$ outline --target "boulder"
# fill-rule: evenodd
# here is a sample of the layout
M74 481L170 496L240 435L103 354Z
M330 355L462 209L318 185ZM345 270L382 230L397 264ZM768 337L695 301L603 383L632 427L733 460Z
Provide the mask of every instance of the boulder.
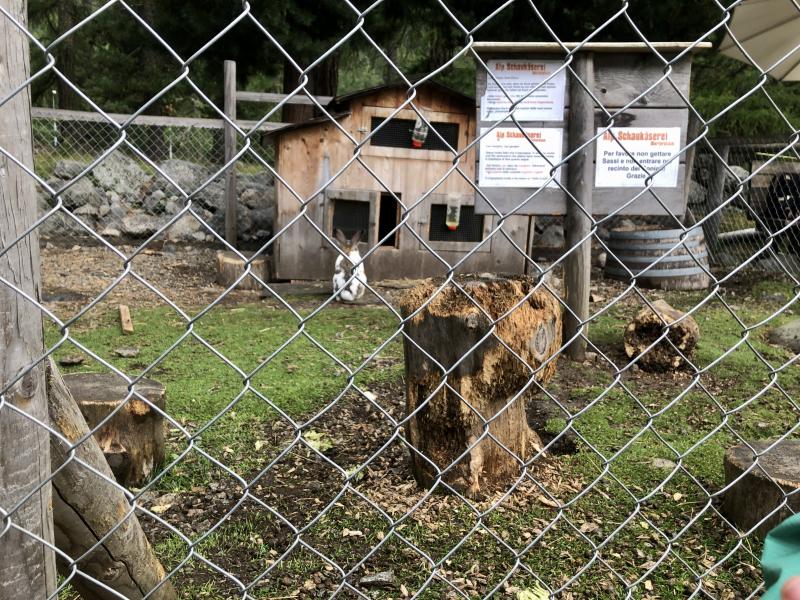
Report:
M53 171L53 176L63 180L70 180L78 176L85 169L87 165L81 162L73 160L59 160L55 165Z
M211 175L212 171L205 167L189 161L174 159L169 159L158 164L159 169L173 181L181 190L177 190L165 178L157 174L152 185L153 189L161 189L171 196L180 191L190 194L197 190Z
M116 238L120 237L121 233L118 229L110 227L105 227L99 232L101 236L108 238Z
M725 190L727 194L731 195L740 184L740 182L749 177L750 173L745 169L737 165L729 165L729 168L733 175L726 171L725 178Z
M736 177L726 172L724 192L726 199L736 193L739 187L741 181L749 177L750 173L742 167L735 165L730 165L729 167ZM732 202L731 207L737 207L746 210L745 204L749 203L749 190L750 186L747 182L742 189Z
M145 211L151 214L161 214L165 212L165 205L166 207L165 199L166 195L163 190L156 189L144 199L142 205Z
M197 241L195 233L202 232L204 239L206 230L196 218L190 215L185 215L170 227L167 233L170 240L180 240L182 241L189 240Z
M176 196L171 196L166 202L164 207L164 211L167 215L172 216L176 214L182 209L183 203L179 201Z
M116 150L92 170L91 174L97 186L107 191L112 191L128 199L138 199L141 189L147 178L146 174L134 160Z
M153 217L141 211L132 211L121 220L121 225L120 230L123 234L135 237L148 237L154 233L159 229L160 225L159 221Z
M224 180L221 178L217 178L195 196L194 199L200 206L214 212L220 211L224 210L225 201L224 192Z
M88 203L82 205L74 210L73 214L80 217L85 222L87 222L86 217L95 218L99 217L99 207Z
M63 201L65 207L72 210L85 205L98 206L102 203L103 198L89 178L85 177L77 180L67 189L62 193L59 194ZM57 191L64 186L63 180L52 180L47 183Z
M242 192L239 198L240 203L249 209L255 209L262 205L262 200L264 196L264 190L259 190L255 188L248 188Z
M274 212L273 208L266 208L264 209L257 209L250 211L249 210L251 222L249 230L254 233L257 231L262 230L269 232L273 231L274 223Z
M708 197L708 190L700 183L693 179L691 180L688 196L688 206L704 206Z
M78 225L75 220L65 215L62 211L58 211L49 217L39 228L40 233L45 236L58 235L75 235L80 234L85 235L85 230Z
M771 330L768 335L768 339L770 343L784 347L790 350L795 354L800 353L800 319L796 319L781 326Z
M273 187L273 180L271 174L265 170L265 171L255 174L237 174L237 195L241 196L247 189L253 189L260 192L264 192L269 187Z

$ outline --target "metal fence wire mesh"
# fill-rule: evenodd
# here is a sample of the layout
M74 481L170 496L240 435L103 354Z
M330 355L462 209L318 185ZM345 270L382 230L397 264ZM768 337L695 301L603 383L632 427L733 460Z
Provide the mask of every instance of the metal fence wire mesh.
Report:
M33 115L33 165L0 136L0 176L15 172L38 189L38 214L0 245L0 300L36 309L44 321L44 345L21 364L13 326L6 333L4 380L0 380L0 462L21 451L12 429L23 422L65 452L66 464L82 471L84 489L124 492L127 508L92 547L71 553L57 526L55 541L30 526L28 505L64 468L14 488L0 470L0 563L31 542L55 553L60 572L51 598L77 598L80 586L92 581L108 598L163 597L168 581L182 598L406 597L439 598L537 597L750 598L765 592L759 564L764 525L794 512L797 489L771 472L769 458L798 438L800 381L796 351L779 345L773 330L791 324L799 291L796 264L800 182L795 174L797 131L776 101L770 106L787 125L778 140L712 139L711 128L752 96L770 96L763 69L754 85L714 114L702 114L681 95L699 130L672 159L695 153L687 215L665 213L650 219L614 213L590 218L593 269L589 314L578 331L543 366L526 364L526 375L505 408L520 400L543 445L513 459L517 471L506 484L473 496L452 481L452 473L487 439L509 453L492 424L501 416L482 414L456 382L461 367L489 340L522 361L500 334L507 319L535 293L546 292L566 314L564 264L577 247L564 242L561 218L537 220L533 245L518 245L510 230L518 209L477 218L470 206L463 214L484 228L471 227L464 252L456 257L412 223L420 213L442 219L446 206L434 196L445 177L463 178L480 198L466 156L487 132L460 149L441 141L451 161L444 175L419 197L400 195L378 176L363 154L379 131L351 132L307 88L308 74L356 39L375 52L392 76L402 81L403 100L384 119L409 109L428 122L417 92L463 57L488 70L473 44L483 28L513 3L500 4L477 23L462 23L445 2L431 2L463 34L464 44L437 68L412 82L371 34L366 19L380 2L363 10L344 0L353 17L350 31L308 65L299 63L245 1L207 43L188 56L172 49L133 4L113 0L88 11L48 47L19 12L20 2L0 2L0 20L9 37L24 35L45 66L0 84L0 127L40 76L53 75L70 87L95 117L91 122ZM486 336L451 366L438 365L436 389L413 414L406 413L403 344L426 354L432 351L407 334L412 319L399 309L412 284L370 276L386 247L371 238L357 260L366 265L366 293L361 305L341 305L328 288L271 281L256 265L301 226L313 229L326 247L337 248L329 223L319 222L311 209L350 167L366 171L400 206L396 220L379 220L383 240L412 240L443 278L422 306L429 307L452 286L491 323ZM193 80L194 62L226 34L243 25L254 27L299 77L289 95L308 98L329 129L349 143L352 154L309 194L299 194L279 171L260 127L288 104L272 105L248 128L236 123ZM234 127L238 151L225 161L221 129L168 128L137 124L148 104L119 122L59 71L54 49L112 9L117 19L133 19L168 52L176 78L149 99L152 104L176 85L188 86L207 112ZM113 373L123 389L117 410L94 425L93 434L138 402L167 428L165 459L129 489L80 458L87 436L72 437L45 415L30 413L19 391L41 374L49 356L66 372ZM652 258L657 270L698 227L705 231L709 262L687 251L711 282L706 289L683 291L648 290L631 272L625 281L604 279L601 264L614 256L609 231L659 226L681 232ZM492 317L458 276L467 261L503 241L523 258L534 285L509 312ZM92 565L135 514L164 570L158 586L126 595ZM678 57L666 57L642 34L626 1L611 14L587 14L595 33L575 46L565 46L531 1L530 17L548 29L563 71L574 79L573 59L596 34L620 23L664 65L659 81L638 91L637 99L672 79L674 64L729 24L737 4L719 7L719 22ZM477 434L464 441L451 465L421 454L409 440L409 424L419 411L431 410L443 388L477 424ZM680 369L650 372L624 353L622 337L629 320L661 298L689 316L661 327L646 351L666 351L683 360ZM727 493L749 477L763 481L762 510L753 523L735 523L723 505ZM247 254L224 241L224 172L238 170L239 229ZM15 257L41 241L41 294L14 276ZM233 251L247 266L231 285L214 284L215 251ZM690 316L698 322L701 337L693 354L670 335ZM750 465L732 479L723 471L723 454L742 444ZM284 223L275 216L276 188L286 189L298 212ZM430 489L415 482L410 463L427 460L435 473ZM120 303L133 309L134 333L122 338L118 320ZM581 363L560 356L569 343L584 340L589 350ZM143 391L151 378L166 385L164 405ZM608 111L595 96L596 109L612 124L636 104ZM565 152L548 179L576 201L554 174L571 158ZM6 580L0 584L2 598L27 598ZM639 194L661 195L648 177L644 191L633 189L620 205ZM318 262L321 248L309 243L298 254ZM494 123L521 129L512 104L509 120ZM557 363L554 378L540 384L540 373ZM551 252L542 255L535 246L543 236Z

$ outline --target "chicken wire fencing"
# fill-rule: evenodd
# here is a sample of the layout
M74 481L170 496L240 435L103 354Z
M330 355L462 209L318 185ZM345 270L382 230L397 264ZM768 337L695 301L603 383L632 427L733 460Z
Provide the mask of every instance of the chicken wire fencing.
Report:
M531 257L509 232L510 213L495 208L483 238L453 261L408 223L439 183L419 197L397 197L362 155L372 134L357 139L306 89L309 73L356 38L373 49L405 85L406 98L392 113L409 108L425 121L417 89L465 56L487 72L474 38L507 4L474 24L462 23L443 2L435 4L463 34L464 44L438 68L413 84L369 33L366 11L351 5L352 29L308 66L296 63L277 37L252 14L249 3L191 56L178 55L128 3L104 3L47 47L25 25L23 2L0 2L0 25L9 45L43 55L45 67L34 73L15 72L0 84L0 128L24 122L31 84L47 72L59 77L103 120L99 125L32 123L36 154L73 144L86 159L41 171L25 146L28 131L0 131L3 177L24 191L34 185L40 190L38 211L0 186L5 222L1 223L4 368L0 409L1 597L108 597L120 598L463 597L754 597L765 591L758 563L764 529L795 510L795 483L775 474L775 453L793 452L798 424L796 353L780 346L780 326L791 326L798 281L790 263L792 233L800 216L791 209L760 209L756 187L785 207L792 188L760 183L795 156L796 132L788 121L784 141L719 145L709 139L709 127L752 95L769 95L764 72L756 85L716 115L702 115L681 95L700 126L698 135L669 160L680 160L693 148L701 185L690 197L691 216L664 213L662 224L681 231L646 267L656 269L682 247L710 280L709 287L690 291L650 290L630 271L622 281L604 279L599 257L614 258L606 231L624 215L590 216L588 233L545 261ZM165 133L154 146L143 142L152 132L131 120L120 125L60 71L52 48L110 9L136 21L170 53L177 76L152 102L180 82L235 131L241 146L227 162L209 158L199 169L165 161ZM441 276L410 315L399 308L415 293L401 283L383 284L369 277L382 245L373 243L356 261L366 265L365 303L342 307L332 293L304 297L300 287L270 281L254 265L301 224L335 249L332 232L312 218L312 204L355 164L399 204L399 218L383 235L411 238L440 269ZM311 99L317 112L352 145L352 155L309 194L297 194L252 138L259 127L241 129L192 80L193 61L241 22L254 26L298 74L297 88L286 92ZM245 163L254 196L283 185L297 208L296 215L257 235L255 251L243 256L220 235L225 171ZM122 486L106 465L91 460L92 441L115 417L134 412L163 423L166 433L164 457L138 485ZM113 373L124 392L90 431L72 430L54 406L53 375L45 393L44 364L53 356L67 375L77 371ZM486 309L493 302L460 276L470 260L499 240L507 241L526 264L531 283L500 313ZM457 295L456 305L488 323L486 332L449 365L409 329L447 292ZM540 297L581 324L534 365L505 332L519 313ZM461 376L487 342L504 351L503 368L524 374L495 414L483 414ZM459 411L470 416L473 435L453 438L449 461L423 454L412 441L414 426L444 406L458 407L438 417L457 423ZM588 316L579 316L565 300L564 266L583 243L591 243L594 266ZM489 443L515 472L473 494L453 479ZM683 312L677 319L654 321L650 340L629 358L622 343L628 321L661 298ZM214 287L209 249L167 247L188 232L192 240L237 253L247 267L228 285ZM138 170L146 170L155 182L132 213L114 217L142 225L128 240L105 219L131 187ZM431 361L433 389L408 413L403 350ZM494 426L522 403L527 422L542 440L518 453ZM597 21L594 36L617 22L624 22L664 67L658 81L674 88L672 64L643 36L624 2L612 16ZM74 247L44 244L40 289L38 239L55 220L92 240ZM450 149L453 160L445 175L467 181L479 197L465 158L485 132L462 150ZM568 48L544 21L571 82L575 57L590 39ZM688 241L699 227L710 233L711 267ZM693 352L673 335L693 318L700 337ZM746 460L740 474L723 469L723 454L736 445ZM738 485L761 485L744 506L725 507ZM714 32L727 28L734 8L719 6L719 23L685 50L689 53ZM133 334L120 336L117 305L133 308ZM647 370L648 354L676 358L679 369ZM594 96L591 101L609 119L593 142L635 103L611 112ZM572 156L550 165L548 180L577 202L555 174ZM769 260L771 277L747 278L747 267ZM93 200L99 175L113 180L105 200ZM589 351L578 361L561 356L567 347L585 343ZM152 378L165 384L165 400L144 392ZM430 474L424 487L411 475L415 464ZM650 173L643 191L630 192L659 198ZM108 445L102 447L113 467L121 460ZM263 114L264 122L283 108L284 101ZM139 526L150 546L134 543ZM530 17L543 20L534 2Z

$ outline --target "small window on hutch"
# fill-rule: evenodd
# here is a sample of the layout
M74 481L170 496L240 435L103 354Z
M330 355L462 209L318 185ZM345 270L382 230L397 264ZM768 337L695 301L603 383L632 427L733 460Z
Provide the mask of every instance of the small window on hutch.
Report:
M399 148L412 148L412 134L415 124L415 120L405 119L390 119L380 130L375 131L385 120L380 117L371 117L371 131L374 132L370 140L371 145L376 146ZM455 123L439 122L431 122L431 127L420 150L448 150L447 144L454 149L458 148L459 125Z
M431 204L430 220L429 241L459 242L479 242L483 240L484 216L475 214L473 205L461 205L458 226L452 230L446 225L447 205L443 204Z
M361 239L365 242L369 242L370 203L366 201L350 200L337 198L333 200L333 212L331 236L336 229L340 229L349 240L357 231L361 230Z

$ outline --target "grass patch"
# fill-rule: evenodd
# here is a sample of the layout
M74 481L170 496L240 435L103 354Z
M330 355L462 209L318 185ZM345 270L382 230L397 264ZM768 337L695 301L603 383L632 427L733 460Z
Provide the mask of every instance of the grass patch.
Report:
M196 442L205 451L226 463L235 463L237 473L246 477L265 465L254 450L275 421L291 419L298 424L347 388L352 375L379 346L396 332L396 321L388 311L377 308L350 309L334 307L322 311L301 329L298 320L288 312L264 303L214 309L196 322L191 335L186 336L187 322L168 308L141 309L135 313L135 334L122 336L115 311L101 312L77 323L69 332L72 338L130 377L144 375L158 380L166 386L168 414L192 435L201 432ZM351 378L357 386L366 386L401 377L401 344L396 338L372 361ZM157 483L160 490L179 492L206 483L211 463L192 452ZM174 460L185 448L189 440L172 426L167 460ZM101 363L88 359L84 365L66 369L70 372L105 370ZM135 346L140 352L135 358L119 358L114 351L121 346ZM55 353L56 359L77 352L77 347L67 341ZM53 346L61 337L53 326L46 329L46 343Z
M301 536L253 502L196 545L195 551L240 576L254 598L327 596L342 583L343 573L355 588L362 576L392 569L396 582L394 588L367 590L375 598L393 598L425 588L421 598L451 598L452 589L430 575L433 568L471 599L497 589L502 596L543 586L569 591L575 597L621 598L626 597L682 598L698 593L698 575L705 590L721 598L747 596L760 585L759 542L744 540L717 515L718 500L709 498L723 486L722 456L738 440L782 436L800 418L791 401L800 391L800 373L789 352L766 343L766 331L793 318L780 308L794 295L790 286L764 280L749 287L726 290L694 312L702 333L693 361L703 373L698 381L691 371L658 375L627 369L618 383L608 364L576 365L563 361L548 389L574 417L559 411L546 420L543 431L552 436L572 431L575 453L550 458L547 464L557 474L526 485L495 507L490 502L473 510L455 497L435 493L406 518L402 518L422 497L402 459L402 447L387 449L355 478L346 492L337 496L350 472L381 448L376 430L385 419L361 397L345 394L328 413L328 426L318 419L304 425L304 438L316 441L324 459L305 447L292 452L257 484L265 502L289 517ZM196 445L247 479L253 477L294 437L294 427L319 414L354 382L363 389L388 385L402 390L402 347L397 337L362 369L363 362L396 333L398 322L388 310L372 307L330 307L302 326L291 313L268 303L217 307L193 324L192 334L162 356L187 330L187 323L167 309L143 309L135 313L136 333L122 338L114 312L91 314L69 334L125 373L151 376L166 384L168 413L195 437ZM627 297L590 324L590 340L620 368L628 361L620 351L625 324L642 306ZM243 595L235 584L194 558L175 579L184 598L229 598ZM193 451L156 483L158 491L199 495L221 472ZM158 538L156 549L168 569L177 566L190 550L176 535ZM663 293L674 307L687 311L705 300L704 292ZM170 460L185 450L188 441L173 426L169 444ZM135 345L141 354L128 360L115 356L114 348ZM337 438L335 422L346 417L357 429ZM59 332L47 330L48 344L57 342ZM387 513L383 515L363 499L369 497ZM72 370L99 370L96 362ZM313 545L321 554L312 553L297 540ZM76 352L66 344L56 356Z

